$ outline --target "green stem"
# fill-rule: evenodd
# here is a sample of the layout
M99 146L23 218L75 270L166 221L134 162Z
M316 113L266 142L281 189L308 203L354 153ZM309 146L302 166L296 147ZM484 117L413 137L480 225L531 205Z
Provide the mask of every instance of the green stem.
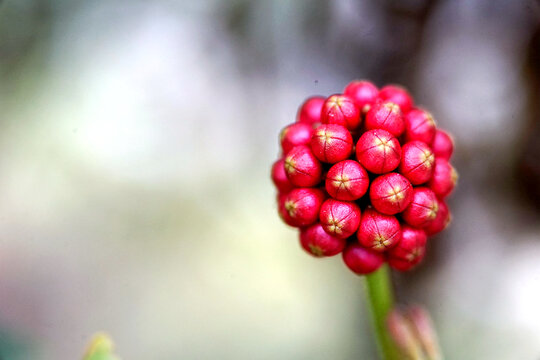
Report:
M368 298L368 306L372 312L375 334L378 348L381 360L399 360L399 353L393 341L388 332L386 322L387 317L394 305L394 298L389 267L385 264L376 271L365 276L366 282L366 294Z

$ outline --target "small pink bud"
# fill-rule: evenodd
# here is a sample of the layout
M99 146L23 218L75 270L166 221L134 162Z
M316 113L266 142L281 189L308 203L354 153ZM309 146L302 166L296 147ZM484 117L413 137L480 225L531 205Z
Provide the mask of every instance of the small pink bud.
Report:
M409 320L398 310L394 309L389 314L387 318L387 324L389 332L392 338L405 357L405 359L419 360L424 359L420 342L417 338L413 327Z
M403 176L397 173L390 173L377 177L371 184L369 194L373 207L378 211L384 214L393 215L403 211L408 206L412 199L413 189L411 183Z
M394 216L382 214L370 208L369 208L364 211L357 234L359 242L362 246L377 252L382 252L396 245L396 243L401 239L401 228L398 220Z
M331 199L327 199L322 205L320 212L320 221L325 231L330 235L341 238L348 238L356 232L360 223L361 211L358 205L353 202L348 202Z
M417 338L422 345L422 347L429 360L442 360L442 357L438 341L438 337L429 314L425 309L419 306L412 306L408 308L406 315L412 324L415 330Z
M346 240L328 234L318 222L310 227L302 229L300 233L300 241L302 248L315 257L333 256L343 251L346 245Z
M408 142L416 140L421 141L427 144L431 144L436 132L436 127L435 122L431 114L425 110L419 109L413 109L405 115L405 122L406 126L405 131L405 140Z
M325 187L329 195L338 200L353 201L362 197L367 191L369 184L369 180L368 175L364 168L356 161L352 160L345 160L333 165L328 172L326 178Z
M376 86L372 83L368 81L363 81L355 80L348 84L343 93L353 99L359 109L364 113L368 111L377 98L379 92Z
M280 217L286 224L290 226L297 227L295 219L292 218L289 214L289 213L285 207L285 202L287 198L288 193L280 193L277 195L278 213Z
M361 122L361 118L359 109L351 98L345 95L335 94L326 99L321 114L321 120L323 124L336 124L341 125L351 130L358 128Z
M322 180L322 166L318 159L314 156L309 147L300 145L293 148L285 157L284 162L285 171L290 182L297 187L311 187L319 184Z
M367 113L366 117L365 126L366 130L381 129L388 131L394 136L397 137L401 135L405 129L405 123L402 112L397 104L390 102L376 102Z
M436 158L435 163L433 175L428 184L428 185L438 197L443 198L449 195L453 190L457 182L458 178L458 173L450 163L446 160L442 158Z
M428 181L432 175L435 158L429 146L422 142L418 141L413 141L405 144L402 148L402 159L399 168L399 172L409 180L414 185L419 185Z
M297 118L297 122L304 123L310 125L314 125L321 122L321 112L323 105L325 101L325 98L321 96L314 96L307 99L301 106L298 111Z
M335 124L323 124L316 128L310 143L312 151L319 160L328 163L336 163L340 161L345 160L350 156L353 150L353 140L349 131L343 126Z
M291 191L294 187L287 177L285 170L284 163L284 159L278 159L272 166L271 176L274 184L277 189L280 193L285 193Z
M369 171L376 174L386 173L397 168L401 160L401 147L398 140L390 133L388 131L380 129L376 129L365 132L360 138L356 146L356 156L359 162Z
M425 254L425 247L427 240L426 234L423 230L404 225L402 228L402 237L398 244L389 251L388 256L388 262L390 266L399 271L406 271L411 269L421 261Z
M429 225L424 228L425 232L430 236L434 235L440 232L446 228L451 221L451 214L446 204L443 200L437 199L438 205L438 210L437 215L434 221L432 221Z
M280 213L284 221L291 226L301 227L310 225L318 221L321 206L325 199L325 196L323 191L319 189L309 188L297 188L288 193L284 198L278 198L283 203L279 207Z
M451 158L453 151L454 144L452 139L450 135L445 131L438 128L431 145L433 152L437 158L442 158L448 160Z
M392 102L398 105L403 113L406 113L411 110L414 105L413 99L406 89L400 86L394 85L387 85L380 90L379 94L379 98L385 101Z
M313 129L310 125L303 123L294 123L287 126L281 131L280 136L280 141L283 152L283 154L287 154L293 147L301 145L307 145L311 140L313 133Z
M422 228L431 224L436 218L439 208L438 201L434 192L430 189L426 187L416 187L412 193L412 200L407 208L403 211L402 216L405 221L410 225L415 227Z
M343 259L347 267L356 274L361 275L368 274L378 269L384 262L384 258L383 254L367 249L355 243L350 243L343 252Z

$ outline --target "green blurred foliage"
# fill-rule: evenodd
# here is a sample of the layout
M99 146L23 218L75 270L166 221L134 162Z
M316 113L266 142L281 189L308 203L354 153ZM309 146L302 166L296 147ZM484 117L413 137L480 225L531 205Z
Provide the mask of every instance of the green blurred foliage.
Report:
M0 328L0 360L25 360L33 358L30 353L32 349L29 345L29 341L23 337L18 334L15 334L11 331L7 331Z
M84 360L119 360L121 359L114 354L114 345L110 337L107 334L99 333L93 336L93 338L90 343L89 347L83 359Z

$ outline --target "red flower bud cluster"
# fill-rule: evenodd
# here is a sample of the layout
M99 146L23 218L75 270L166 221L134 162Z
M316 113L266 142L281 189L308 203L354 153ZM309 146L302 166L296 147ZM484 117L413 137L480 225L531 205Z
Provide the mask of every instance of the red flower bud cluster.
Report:
M280 135L282 155L272 166L272 179L278 191L278 211L284 222L300 229L300 244L307 252L316 257L331 256L341 253L345 264L356 274L367 274L376 270L385 262L395 269L405 271L417 265L423 258L428 237L442 231L452 218L444 199L452 192L457 180L457 173L449 162L453 149L453 143L449 133L437 128L431 114L422 108L416 107L410 94L402 87L391 85L379 89L369 81L353 81L344 90L344 94L335 94L325 99L319 96L308 98L299 109L296 122L284 128Z

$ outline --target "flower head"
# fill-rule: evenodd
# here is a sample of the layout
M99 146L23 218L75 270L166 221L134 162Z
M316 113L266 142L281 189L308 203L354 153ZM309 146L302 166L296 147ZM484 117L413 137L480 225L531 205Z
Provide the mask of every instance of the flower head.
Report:
M297 115L297 122L285 127L280 136L282 154L272 167L272 180L278 191L278 211L284 222L300 229L300 242L303 249L315 257L332 256L343 252L343 262L356 274L368 274L387 262L396 270L407 271L418 265L425 255L428 238L445 229L452 219L445 199L453 191L457 181L457 172L450 162L454 146L451 136L445 131L437 128L433 115L426 110L415 106L413 98L404 88L396 85L387 85L379 89L369 81L356 80L347 85L343 94L335 94L325 98L318 96L310 97L301 105Z

